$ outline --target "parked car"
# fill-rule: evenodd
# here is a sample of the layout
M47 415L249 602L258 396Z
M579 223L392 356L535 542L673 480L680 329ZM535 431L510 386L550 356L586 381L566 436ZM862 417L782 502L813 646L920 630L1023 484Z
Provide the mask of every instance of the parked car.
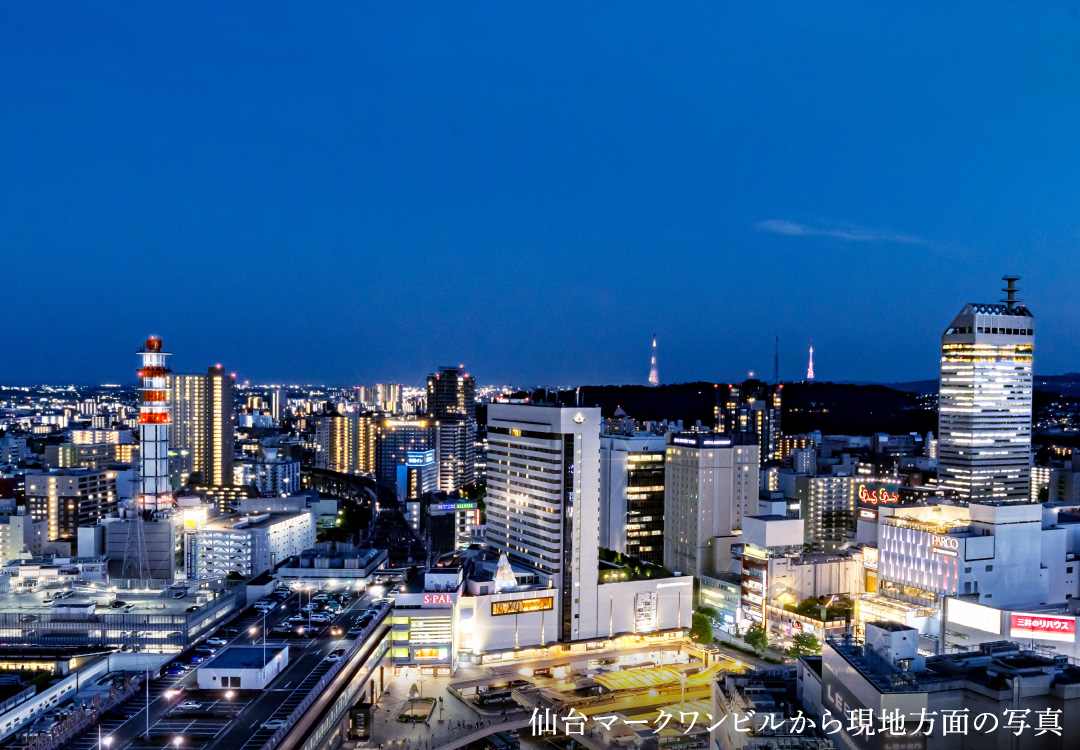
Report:
M262 729L272 730L276 730L286 725L286 721L281 719L271 719L267 721L262 723L261 726Z
M324 660L330 662L335 662L340 660L341 656L337 654L332 652L326 656Z
M186 612L190 613L196 611L200 608L196 605L194 605L187 608L186 607Z
M306 622L308 618L305 615L295 614L288 618L288 622L294 622L292 623L302 622Z
M332 619L328 614L315 613L310 615L310 619L312 623L318 623L325 624L331 622Z
M227 644L227 642L224 638L218 637L212 637L207 640L206 643L212 646L223 646Z
M186 701L178 705L178 710L185 711L196 711L202 709L202 704L194 701Z

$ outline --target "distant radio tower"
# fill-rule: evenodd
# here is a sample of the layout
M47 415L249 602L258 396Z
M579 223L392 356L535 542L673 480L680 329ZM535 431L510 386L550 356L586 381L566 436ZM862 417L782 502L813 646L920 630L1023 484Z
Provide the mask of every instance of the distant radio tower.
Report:
M807 380L811 382L814 378L813 357L813 351L814 351L812 343L809 350L809 364L807 374Z
M774 365L774 384L779 384L779 339L777 334L775 342Z
M657 357L657 343L656 334L654 333L652 348L649 377L648 382L651 387L656 387L660 384L659 379Z

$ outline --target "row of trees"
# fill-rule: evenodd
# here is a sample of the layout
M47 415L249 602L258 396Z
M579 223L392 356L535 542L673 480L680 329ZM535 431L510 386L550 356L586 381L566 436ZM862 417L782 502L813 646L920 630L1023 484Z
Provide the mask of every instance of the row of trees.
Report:
M690 637L700 643L710 643L714 641L712 618L716 611L705 606L693 615ZM787 654L793 657L821 654L821 644L817 637L809 633L799 633L793 637L791 647L787 649ZM757 623L750 625L746 632L742 637L745 643L757 654L763 654L767 651L769 644L768 632L765 627Z

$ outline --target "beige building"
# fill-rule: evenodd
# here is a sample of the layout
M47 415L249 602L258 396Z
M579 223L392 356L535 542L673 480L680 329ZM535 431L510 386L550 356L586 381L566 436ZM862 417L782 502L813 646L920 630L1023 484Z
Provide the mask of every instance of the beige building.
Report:
M670 437L667 448L665 472L664 541L664 566L673 571L695 576L712 573L719 540L729 538L742 527L743 517L756 511L759 488L758 447L752 435L725 436L714 433L681 433Z

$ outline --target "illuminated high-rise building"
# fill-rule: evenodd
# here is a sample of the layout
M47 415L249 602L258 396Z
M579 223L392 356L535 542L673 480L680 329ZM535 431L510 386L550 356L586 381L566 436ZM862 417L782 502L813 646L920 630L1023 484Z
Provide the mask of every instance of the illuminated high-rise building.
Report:
M1015 277L1005 277L1007 298L999 304L972 303L965 306L943 334L940 365L938 463L939 485L968 501L1027 501L1030 497L1034 325L1032 313L1016 299Z
M375 473L375 442L379 420L375 414L363 412L350 412L343 415L333 414L320 417L315 421L315 440L316 444L315 467L342 473L364 474L371 475Z
M440 368L439 372L428 376L427 385L427 412L435 424L435 442L438 489L450 493L475 483L476 445L477 426L474 377L464 372L464 366Z
M176 471L180 485L194 483L203 486L229 486L233 485L234 437L234 376L226 373L221 365L209 367L206 374L176 374L172 376L171 385L173 412L173 428L170 437L170 446L177 455L178 467ZM198 475L195 482L191 475Z
M398 486L398 466L407 466L409 453L434 451L435 445L435 426L432 420L398 419L383 419L378 423L375 446L375 474L378 484L397 492Z
M726 399L717 405L717 432L751 434L757 435L760 461L782 458L780 442L781 434L781 400L783 385L770 385L754 378L739 384L728 385Z
M555 591L559 621L554 634L560 640L569 641L595 635L599 568L599 469L601 417L599 408L578 408L515 403L491 403L486 411L489 446L486 540L491 548L505 553L510 561L531 567Z

